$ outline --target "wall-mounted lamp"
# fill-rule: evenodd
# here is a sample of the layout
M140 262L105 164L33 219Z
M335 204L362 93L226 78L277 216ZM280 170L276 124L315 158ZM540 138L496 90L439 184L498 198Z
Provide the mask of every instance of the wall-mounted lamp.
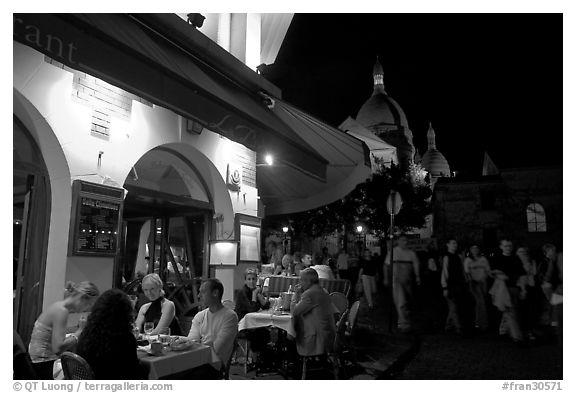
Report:
M286 234L289 230L290 229L286 226L285 225L282 229L283 233Z
M264 162L266 163L256 164L257 168L259 166L270 166L274 165L274 157L270 154L266 154L264 157Z
M357 233L362 233L364 229L362 225L357 225L356 228Z
M209 260L210 265L229 265L233 266L237 265L239 243L238 241L228 240L209 240L210 249Z

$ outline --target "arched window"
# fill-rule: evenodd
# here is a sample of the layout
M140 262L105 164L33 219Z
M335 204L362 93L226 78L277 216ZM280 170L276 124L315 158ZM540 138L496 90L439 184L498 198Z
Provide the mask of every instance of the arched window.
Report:
M546 218L545 211L542 205L536 203L532 203L527 206L526 212L527 218L528 232L546 232L547 229L546 224Z

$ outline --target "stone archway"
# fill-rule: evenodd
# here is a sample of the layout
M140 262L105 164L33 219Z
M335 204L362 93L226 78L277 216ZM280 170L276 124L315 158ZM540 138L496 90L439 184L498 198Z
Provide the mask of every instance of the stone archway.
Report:
M62 298L62 289L65 285L66 255L68 240L69 214L71 204L70 185L70 176L66 159L56 136L44 117L36 109L21 93L13 89L14 135L15 150L36 150L34 162L26 163L26 157L14 157L15 161L13 171L15 181L14 192L21 192L16 189L16 179L28 178L28 186L19 181L18 188L22 188L22 196L25 206L27 225L21 244L21 253L25 251L26 258L24 263L28 266L20 279L24 281L17 299L17 306L27 311L22 313L15 310L14 319L24 340L28 339L35 319L46 306ZM24 155L30 154L22 151Z

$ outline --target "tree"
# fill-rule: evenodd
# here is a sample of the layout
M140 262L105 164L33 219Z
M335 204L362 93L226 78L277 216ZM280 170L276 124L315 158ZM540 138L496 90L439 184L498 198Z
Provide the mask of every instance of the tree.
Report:
M314 237L328 235L341 230L343 225L348 228L352 228L356 223L361 222L367 227L369 231L378 236L382 236L389 230L390 218L386 206L387 197L392 189L400 193L403 199L403 204L400 213L395 216L395 225L402 230L424 227L426 214L431 213L430 198L432 194L428 183L425 178L426 173L419 164L412 164L405 170L395 165L388 167L377 161L377 169L370 179L359 185L345 197L328 205L311 210L287 216L277 216L266 221L269 227L280 225L289 221L296 236L305 235Z

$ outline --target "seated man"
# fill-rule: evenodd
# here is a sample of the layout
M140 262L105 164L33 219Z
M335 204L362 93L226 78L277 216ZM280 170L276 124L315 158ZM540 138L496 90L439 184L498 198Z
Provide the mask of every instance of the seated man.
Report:
M303 356L312 356L326 354L332 351L335 337L335 323L333 313L333 306L329 295L320 287L318 274L313 268L307 268L300 273L300 282L292 299L291 307L296 333L296 345L298 353Z
M196 368L182 376L186 379L220 379L225 368L232 354L235 340L238 328L238 319L236 313L226 307L222 304L223 286L221 282L217 279L212 278L204 281L201 286L199 292L199 297L200 303L206 308L197 313L193 319L191 328L187 338L181 338L177 340L177 346L185 342L199 342L205 345L211 346L221 362L220 369L216 369L213 365L205 365Z

